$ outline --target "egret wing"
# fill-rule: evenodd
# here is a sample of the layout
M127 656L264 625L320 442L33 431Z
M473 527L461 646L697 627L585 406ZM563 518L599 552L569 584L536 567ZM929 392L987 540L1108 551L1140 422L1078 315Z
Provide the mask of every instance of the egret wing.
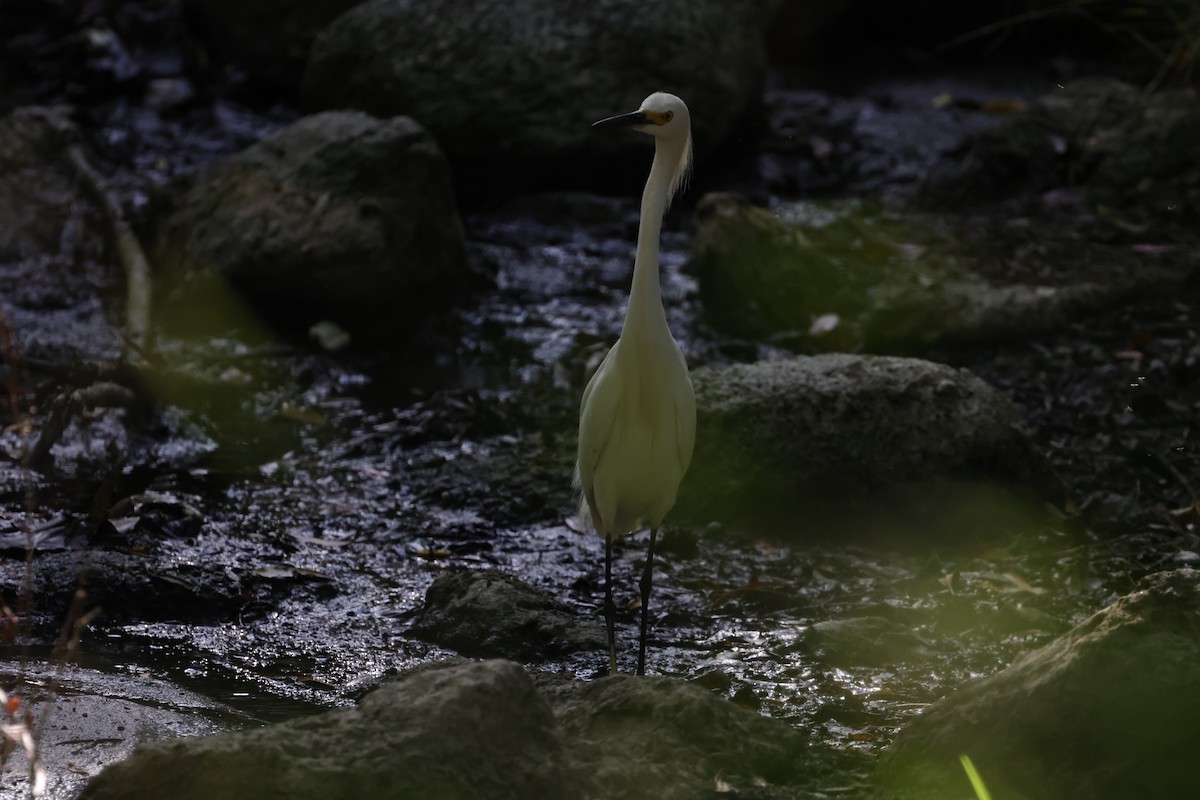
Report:
M619 342L611 348L585 389L581 403L577 465L581 486L590 509L594 511L595 503L593 485L595 468L609 440L615 421L621 388L621 375L614 367Z
M693 453L695 439L696 419L696 410L694 392L689 375L685 371L685 383L686 391L681 391L676 399L677 448L681 476L686 473Z

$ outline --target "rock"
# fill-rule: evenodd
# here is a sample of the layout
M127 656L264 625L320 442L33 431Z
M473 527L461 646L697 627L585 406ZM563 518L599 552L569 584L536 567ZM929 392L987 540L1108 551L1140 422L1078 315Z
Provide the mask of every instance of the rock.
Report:
M202 327L216 311L224 280L249 296L262 312L304 331L316 322L329 319L355 334L408 329L449 297L465 273L463 230L454 205L446 161L428 133L409 118L378 120L359 112L330 112L304 118L203 173L162 227L157 261L176 279L174 306L161 314L164 320L191 315ZM206 292L217 300L197 309Z
M232 0L186 0L187 10L215 51L221 56L248 71L251 79L268 87L297 91L312 42L320 31L340 14L359 4L361 0L273 0L249 3Z
M590 799L644 797L660 800L689 800L712 795L721 780L734 792L765 784L784 785L796 778L796 763L805 750L804 736L786 725L716 696L701 687L670 678L619 675L591 682L570 682L546 691L572 755L576 774L586 776L589 789L579 794Z
M976 278L952 280L926 285L922 283L895 284L880 289L874 299L874 308L863 318L860 330L863 347L871 352L920 353L939 347L1023 340L1058 329L1075 320L1111 307L1134 294L1141 279L1131 279L1114 267L1109 283L1086 281L1058 286L1023 284L993 285ZM1161 269L1147 269L1143 276L1162 275ZM1168 278L1168 285L1176 282Z
M462 5L449 0L371 0L342 15L317 38L304 78L303 97L309 108L354 107L379 115L409 114L430 129L451 158L536 158L544 171L547 159L577 158L586 153L643 151L639 136L595 136L589 126L596 120L636 108L643 98L657 89L677 93L688 103L698 146L706 151L727 139L737 121L759 98L765 71L758 0L724 3L713 0L674 0L652 4L618 0L564 6L551 0Z
M706 316L718 327L740 336L766 338L801 351L864 350L877 353L920 354L937 349L1018 340L1044 333L1147 292L1168 293L1183 284L1190 268L1184 260L1151 262L1132 251L1113 254L1113 247L1095 246L1095 261L1104 263L1104 271L1059 266L1072 280L1057 286L1015 282L998 284L975 271L975 265L991 257L991 251L1009 252L1013 246L998 236L964 246L965 231L948 230L946 220L915 212L883 210L858 201L785 204L769 212L728 194L709 194L697 206L698 227L690 269L697 275ZM1078 264L1092 263L1079 249L1090 245L1076 242L1071 252ZM1037 243L1045 248L1070 246L1052 239Z
M892 258L878 240L872 248L863 237L864 227L856 222L857 209L831 212L841 218L831 224L824 218L814 225L790 225L782 216L746 203L735 195L709 194L700 199L696 213L699 222L689 269L698 276L705 313L717 326L739 335L760 337L783 331L809 329L813 316L825 313L849 314L858 312L865 306L867 290L881 279Z
M1184 569L1150 576L1135 591L1097 613L1054 642L1024 656L998 674L960 690L931 707L903 731L881 761L875 797L886 798L969 796L970 790L958 761L961 754L970 756L993 796L1030 798L1173 798L1189 796L1194 792L1194 743L1200 739L1200 591L1200 571Z
M630 797L689 798L708 796L721 780L733 790L770 791L762 782L784 783L796 777L796 762L804 751L804 737L782 722L761 716L677 679L617 676L583 684L541 675L536 684L517 664L501 661L420 668L364 698L356 708L336 710L251 731L146 745L125 762L110 766L87 786L80 800L159 797L246 799L282 795L293 799L351 797L360 800L401 797L575 798L602 800Z
M307 798L375 798L420 797L556 798L569 796L562 744L557 736L553 714L519 665L497 661L420 672L367 695L356 708L336 710L263 728L217 737L185 739L141 746L129 760L106 768L80 795L80 800L169 797L185 800L220 797L235 800L277 796L303 800Z
M607 646L607 637L600 622L586 618L547 592L531 586L514 577L492 570L470 570L445 573L437 578L427 591L423 610L410 630L413 635L471 657L505 657L528 662L585 650L604 650Z
M0 338L15 337L26 356L62 364L84 359L114 358L121 352L121 336L106 318L103 294L111 280L105 258L103 219L96 204L80 191L80 181L69 159L68 149L79 144L78 132L63 110L25 106L0 119L0 249Z
M851 515L866 501L869 508L888 507L884 500L908 497L946 514L956 506L984 517L999 513L1011 499L1006 488L993 497L993 486L1055 494L1057 481L1023 429L1019 413L1008 399L968 371L920 360L892 357L831 354L694 371L699 433L691 466L681 487L678 510L691 519L783 521L795 527L797 518L808 520L807 534L824 508Z

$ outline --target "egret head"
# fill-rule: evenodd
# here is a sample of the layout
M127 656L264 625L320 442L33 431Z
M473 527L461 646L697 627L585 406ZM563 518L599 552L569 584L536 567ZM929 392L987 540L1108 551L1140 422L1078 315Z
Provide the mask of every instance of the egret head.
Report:
M660 139L680 139L690 135L690 117L686 104L675 95L657 91L646 98L637 111L607 118L594 123L593 127L601 128L618 127L628 127L638 131L652 135Z
M660 147L673 145L680 148L679 159L674 169L668 193L668 203L686 185L690 172L692 157L692 146L689 111L685 103L677 96L663 92L655 92L646 98L637 111L607 118L592 124L597 128L625 127L654 136Z

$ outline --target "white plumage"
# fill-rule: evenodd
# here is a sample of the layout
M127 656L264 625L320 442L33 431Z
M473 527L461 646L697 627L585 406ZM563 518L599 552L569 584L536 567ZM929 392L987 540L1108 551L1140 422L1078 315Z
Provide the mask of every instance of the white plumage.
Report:
M675 503L678 486L691 460L695 431L695 400L686 361L670 331L662 303L659 270L659 241L663 216L674 194L685 186L691 163L690 117L685 103L673 95L657 92L648 97L637 112L603 120L596 126L625 126L652 135L656 141L655 155L642 199L641 218L630 297L621 334L586 387L581 402L577 478L582 494L581 509L606 542L606 609L610 649L610 671L616 671L611 592L611 542L646 525L651 529L650 547L642 580L642 622L637 673L644 673L645 639L655 537L665 515Z

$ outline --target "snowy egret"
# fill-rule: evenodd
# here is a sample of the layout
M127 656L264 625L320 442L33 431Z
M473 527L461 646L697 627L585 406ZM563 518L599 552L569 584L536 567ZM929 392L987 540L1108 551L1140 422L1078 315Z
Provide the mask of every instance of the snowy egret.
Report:
M641 618L637 674L644 674L646 641L655 541L663 518L675 503L678 486L690 463L695 431L695 399L686 361L669 328L661 298L659 267L659 240L663 216L674 195L684 186L690 170L692 149L689 112L683 101L671 94L655 93L645 99L638 111L601 120L594 127L628 127L655 137L655 155L641 201L641 216L630 296L621 333L584 390L581 405L576 479L581 490L580 516L586 510L596 532L605 538L605 609L611 673L617 672L612 587L612 549L614 540L648 525L650 529L649 547L640 584Z

